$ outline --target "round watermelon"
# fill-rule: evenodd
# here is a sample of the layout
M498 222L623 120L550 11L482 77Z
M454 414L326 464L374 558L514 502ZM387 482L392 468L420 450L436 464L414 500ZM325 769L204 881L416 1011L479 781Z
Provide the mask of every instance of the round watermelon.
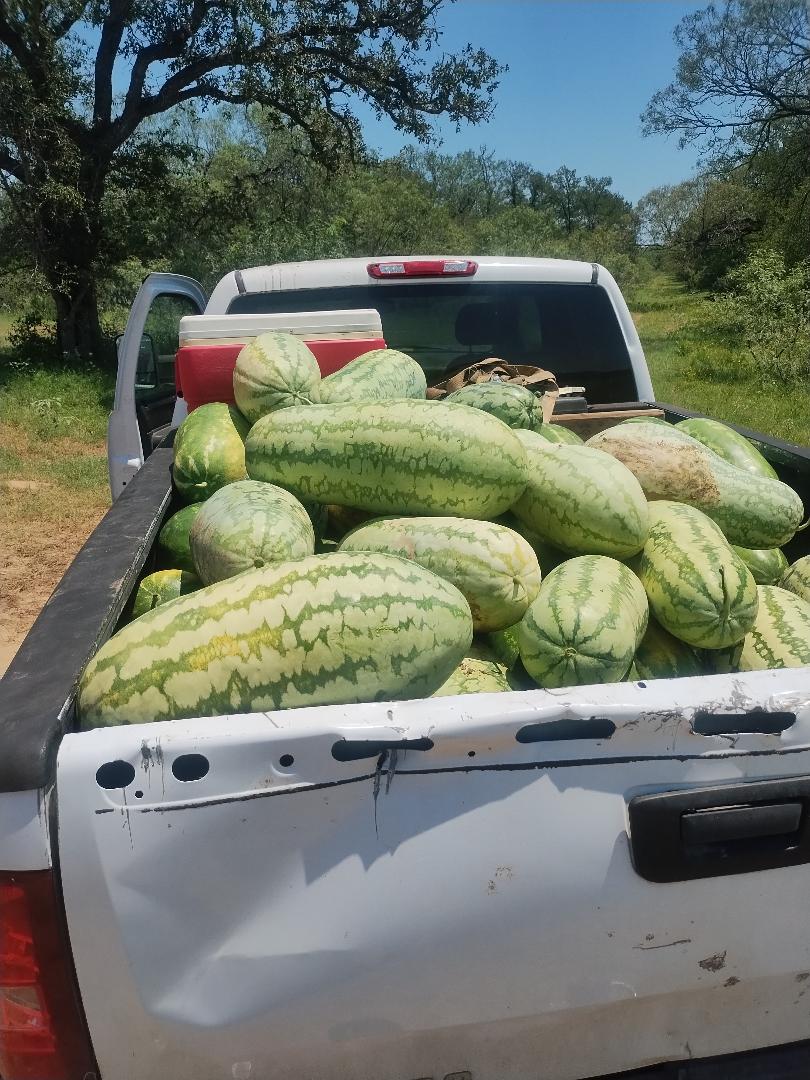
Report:
M185 502L202 502L222 487L246 477L244 444L250 425L238 409L223 403L210 403L199 407L188 415L178 428L174 443L173 479L178 493Z
M316 358L306 344L297 335L281 332L268 332L257 337L243 348L237 356L233 377L234 399L241 412L253 423L268 414L293 405L304 405L320 402L320 372Z
M552 423L543 425L541 428L536 429L539 434L548 441L553 443L572 444L583 444L583 440L573 431L563 425Z
M246 570L300 559L315 553L315 537L311 520L304 506L292 495L280 487L259 481L245 480L229 485L207 500L190 531L190 545L196 571L206 585L231 577Z
M539 398L525 387L512 383L491 381L480 383L471 383L447 395L445 402L466 405L489 413L497 417L513 429L539 430L543 424L542 404Z

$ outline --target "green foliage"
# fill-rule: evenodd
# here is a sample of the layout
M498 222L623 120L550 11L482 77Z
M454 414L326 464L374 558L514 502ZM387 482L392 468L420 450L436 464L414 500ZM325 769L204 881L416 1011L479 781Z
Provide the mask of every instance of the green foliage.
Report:
M104 443L107 421L113 403L114 383L110 377L97 370L52 370L30 363L20 361L0 363L0 423L16 425L34 440L50 440L63 437L89 443Z

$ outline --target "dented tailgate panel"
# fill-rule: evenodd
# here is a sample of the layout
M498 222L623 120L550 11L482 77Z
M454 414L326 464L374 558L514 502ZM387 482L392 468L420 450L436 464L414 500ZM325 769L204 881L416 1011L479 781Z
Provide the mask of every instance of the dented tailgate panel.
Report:
M632 866L628 806L638 795L717 788L810 775L810 670L682 680L200 719L67 735L58 758L59 848L66 909L84 1006L103 1080L270 1078L281 1080L404 1080L460 1074L478 1080L587 1077L638 1067L652 1062L733 1052L806 1038L810 1025L810 868L803 862L728 875L721 848L709 846L705 876L660 883L644 879ZM778 837L754 842L767 854ZM771 800L792 807L799 797Z

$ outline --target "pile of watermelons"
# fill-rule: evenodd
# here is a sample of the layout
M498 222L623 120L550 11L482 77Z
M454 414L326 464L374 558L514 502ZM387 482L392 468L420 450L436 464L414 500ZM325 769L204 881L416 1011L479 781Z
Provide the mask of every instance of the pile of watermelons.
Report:
M526 388L494 383L468 386L440 401L426 400L425 376L416 361L392 349L367 353L323 380L311 350L292 334L264 334L240 351L234 374L235 406L203 405L184 420L175 439L173 483L184 506L164 524L158 543L167 568L141 580L131 621L100 649L80 681L79 712L85 726L440 695L614 682L810 664L810 555L789 566L780 549L802 526L802 501L748 441L716 421L627 420L584 442L560 425L544 425L538 402Z

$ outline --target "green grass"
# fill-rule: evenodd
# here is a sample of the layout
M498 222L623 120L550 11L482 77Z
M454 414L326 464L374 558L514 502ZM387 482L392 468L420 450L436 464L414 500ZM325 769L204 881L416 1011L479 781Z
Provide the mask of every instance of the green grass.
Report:
M764 387L744 374L734 354L743 346L726 341L707 324L702 310L703 294L687 291L682 284L660 273L647 284L634 290L630 305L651 373L656 398L805 446L810 445L810 386L796 385ZM699 336L689 324L703 318Z

